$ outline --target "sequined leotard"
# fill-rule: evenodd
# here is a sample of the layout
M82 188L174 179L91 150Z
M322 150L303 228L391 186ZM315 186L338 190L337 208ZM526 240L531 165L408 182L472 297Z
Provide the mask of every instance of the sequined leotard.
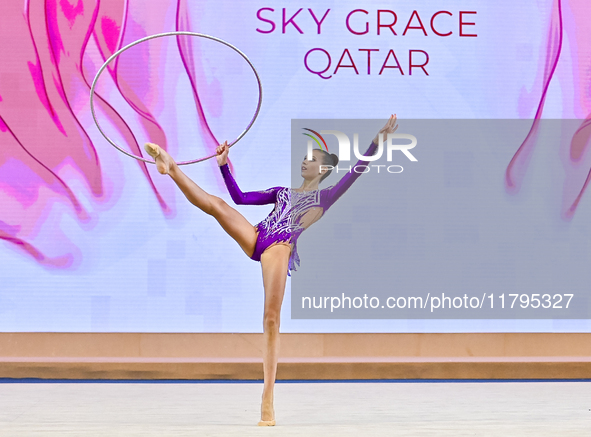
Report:
M305 228L300 222L303 216L313 208L318 207L323 209L324 214L353 183L361 174L354 171L348 172L336 185L323 189L301 192L285 187L275 187L262 191L248 192L244 193L239 188L226 164L220 167L225 183L234 202L240 205L254 205L275 204L273 211L261 222L256 225L258 234L254 252L251 257L254 261L260 261L261 254L270 246L279 242L290 243L292 247L291 255L289 261L289 271L295 271L300 262L297 252L297 239ZM378 146L373 141L365 155L370 156L374 154ZM361 160L355 165L365 165L366 161Z

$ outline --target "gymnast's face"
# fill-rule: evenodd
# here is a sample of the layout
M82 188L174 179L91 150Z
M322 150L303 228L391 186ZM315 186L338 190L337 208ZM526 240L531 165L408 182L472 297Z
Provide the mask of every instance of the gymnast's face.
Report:
M304 179L309 180L313 179L321 175L326 172L326 168L320 172L320 166L324 164L323 159L323 154L320 150L314 149L312 159L308 161L308 157L309 156L305 155L301 166L301 175Z

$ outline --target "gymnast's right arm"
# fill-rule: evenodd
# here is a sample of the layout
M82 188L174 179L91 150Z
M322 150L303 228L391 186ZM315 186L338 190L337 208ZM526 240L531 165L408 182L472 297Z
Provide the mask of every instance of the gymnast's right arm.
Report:
M226 141L223 144L217 147L216 151L217 155L216 158L222 174L224 181L233 200L238 205L261 205L275 203L279 189L279 187L272 188L264 191L248 192L245 193L241 191L231 173L227 164L227 157L229 149Z

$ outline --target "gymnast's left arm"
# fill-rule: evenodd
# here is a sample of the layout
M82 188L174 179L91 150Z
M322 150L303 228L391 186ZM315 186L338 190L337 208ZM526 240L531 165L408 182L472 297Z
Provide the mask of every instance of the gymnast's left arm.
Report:
M325 193L325 202L326 204L325 209L329 207L348 190L360 175L361 174L354 171L346 173L337 184L327 190L323 190ZM397 120L396 115L392 115L386 124L376 135L364 156L371 156L375 154L378 148L379 137L382 133L384 136L397 130L398 126L396 123ZM360 159L355 166L362 165L366 165L367 161Z

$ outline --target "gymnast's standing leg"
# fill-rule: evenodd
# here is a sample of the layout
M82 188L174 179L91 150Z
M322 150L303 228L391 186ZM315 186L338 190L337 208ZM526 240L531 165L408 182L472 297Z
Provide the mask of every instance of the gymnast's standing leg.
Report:
M264 331L264 352L263 356L264 374L264 386L261 407L261 426L275 426L273 402L273 395L279 349L279 334L280 312L284 294L291 248L288 244L280 244L269 247L261 256L261 260L265 298L263 325ZM241 247L250 258L254 252L257 239L257 230L237 211L221 199L206 192L193 181L183 173L168 153L155 144L147 143L145 147L147 152L155 159L159 172L170 176L191 203L216 219L222 227ZM227 155L227 143L221 150Z
M280 314L286 283L289 259L291 252L291 246L283 244L276 244L268 248L261 256L261 261L265 294L264 315L263 321L264 333L264 385L261 409L261 421L259 425L275 425L273 405L273 396L279 350L279 336Z

